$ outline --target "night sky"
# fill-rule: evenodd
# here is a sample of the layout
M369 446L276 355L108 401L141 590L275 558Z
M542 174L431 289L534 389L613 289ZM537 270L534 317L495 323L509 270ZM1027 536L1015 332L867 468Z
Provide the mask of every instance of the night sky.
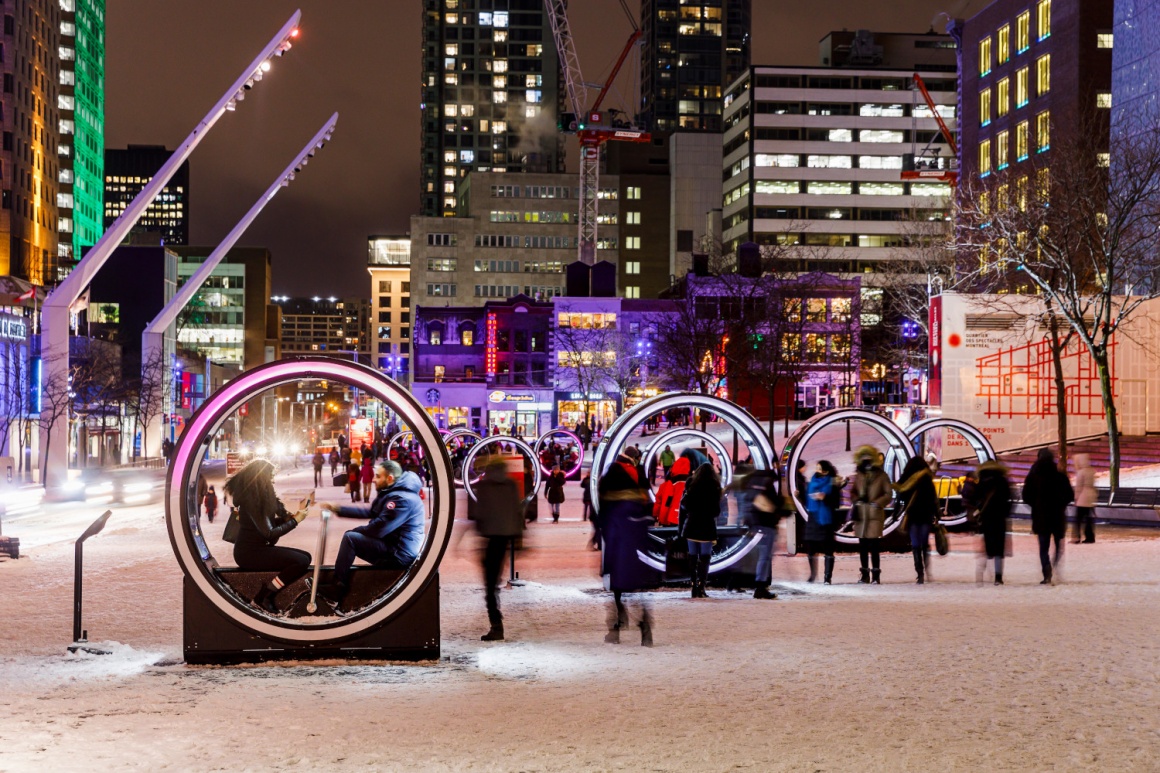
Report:
M300 40L233 113L225 115L191 157L192 242L216 245L335 109L341 114L334 139L287 189L282 191L239 242L272 249L275 295L367 295L366 235L406 232L418 205L421 2L415 0L264 0L257 3L226 0L108 0L107 12L106 145L123 148L127 143L177 145L297 7L304 11ZM754 0L753 64L817 64L817 41L832 28L922 33L933 23L940 32L945 24L940 11L966 16L985 8L985 0L815 0L811 1ZM586 81L595 81L607 72L632 29L615 0L571 0L570 16ZM627 106L613 97L611 106ZM622 92L630 85L622 76Z

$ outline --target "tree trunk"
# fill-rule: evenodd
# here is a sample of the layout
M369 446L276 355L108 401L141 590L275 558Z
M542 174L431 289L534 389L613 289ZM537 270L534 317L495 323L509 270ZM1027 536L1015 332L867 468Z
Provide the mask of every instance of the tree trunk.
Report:
M1052 338L1052 356L1057 397L1057 432L1059 451L1059 468L1066 473L1068 461L1068 438L1066 392L1066 387L1062 359L1062 350L1065 344L1061 344L1059 337L1059 321L1057 316L1054 312L1049 310L1049 327Z
M1117 413L1112 392L1111 379L1106 346L1097 346L1092 356L1096 364L1100 380L1101 394L1108 433L1109 449L1109 488L1114 493L1119 486L1120 457L1120 442L1118 426Z

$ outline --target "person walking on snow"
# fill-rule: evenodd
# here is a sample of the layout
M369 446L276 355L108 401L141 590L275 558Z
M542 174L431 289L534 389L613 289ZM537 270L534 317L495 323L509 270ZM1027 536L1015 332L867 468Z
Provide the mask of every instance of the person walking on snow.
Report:
M553 522L558 524L560 515L560 505L565 501L564 486L566 481L566 477L557 464L553 468L546 482L545 496L550 506Z
M994 585L1002 585L1004 557L1011 553L1009 536L1011 503L1011 491L1005 468L999 462L991 460L978 467L978 481L971 494L983 539L983 553L977 576L978 583L983 581L987 560L994 559Z
M503 617L499 605L498 590L505 554L510 542L521 534L525 526L524 516L516 483L507 473L506 464L502 458L496 457L487 464L483 478L475 487L477 499L474 518L479 535L487 540L482 563L486 604L489 622L489 631L481 637L482 641L504 641Z
M916 584L924 584L929 566L929 538L938 510L938 497L934 487L932 471L927 461L919 457L912 457L903 470L900 482L894 486L898 496L909 535L916 576Z
M1023 501L1031 507L1032 532L1037 535L1043 579L1040 584L1052 585L1056 581L1055 572L1062 557L1064 538L1066 534L1066 507L1076 496L1067 476L1059 470L1052 452L1049 448L1041 448L1036 461L1032 466L1025 480L1022 492ZM1049 561L1049 549L1053 538L1055 542L1054 557Z
M322 484L322 472L325 460L321 452L316 449L316 451L312 458L312 464L314 476L314 486L319 488Z
M620 635L631 623L629 610L623 595L659 586L659 574L639 560L638 551L648 550L650 540L648 530L654 521L649 512L647 497L634 460L622 453L599 482L598 492L604 549L602 558L603 572L609 576L609 586L614 596L614 605L609 618L609 630L605 638L606 643L620 644ZM653 646L652 615L647 601L642 598L639 607L639 622L642 646Z
M1081 531L1083 543L1095 543L1094 520L1094 510L1097 500L1097 493L1095 485L1095 472L1091 465L1089 454L1079 453L1073 457L1076 469L1074 486L1076 513L1073 543L1081 543Z
M863 446L856 451L854 456L857 468L853 486L855 526L854 532L859 541L860 573L859 583L880 584L880 544L885 522L885 509L890 503L893 497L890 481L882 466L884 456L872 446Z

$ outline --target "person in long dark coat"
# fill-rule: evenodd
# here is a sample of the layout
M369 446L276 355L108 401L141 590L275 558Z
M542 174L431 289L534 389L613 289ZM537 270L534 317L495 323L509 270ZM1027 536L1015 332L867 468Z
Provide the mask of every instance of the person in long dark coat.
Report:
M648 549L649 542L648 528L654 523L648 501L635 465L629 456L621 454L600 481L598 489L601 533L603 541L603 570L609 577L609 586L614 595L614 608L605 642L619 644L621 631L630 624L629 611L624 600L624 594L657 587L660 580L659 574L641 561L637 553ZM640 605L640 626L643 646L652 646L652 616L648 604L642 599Z
M1005 468L998 461L988 461L978 467L978 481L971 492L972 505L976 510L983 541L983 556L978 575L979 581L982 582L986 561L994 559L994 585L1003 585L1003 559L1010 551L1009 533L1011 504L1011 491Z
M565 500L564 486L566 482L565 474L561 471L560 466L554 466L545 483L545 496L550 506L553 523L558 523L560 515L560 506Z
M918 584L924 584L929 566L929 537L938 512L939 501L933 482L933 475L927 461L920 457L913 457L904 468L899 483L893 487L898 493L900 511L904 513L907 525Z
M1074 499L1074 491L1068 476L1059 470L1052 452L1048 447L1039 450L1037 460L1030 470L1025 480L1022 492L1023 501L1031 507L1032 532L1038 536L1040 558L1043 577L1041 584L1054 584L1054 571L1062 557L1064 537L1066 533L1066 508ZM1055 542L1055 550L1053 558L1049 560L1050 543L1053 538Z
M486 603L490 627L489 631L480 638L484 641L504 641L503 615L500 610L497 587L502 570L505 553L512 539L518 537L525 528L524 514L516 483L508 474L503 458L495 457L486 467L483 478L475 487L477 499L474 518L479 534L487 540L483 561L483 568Z
M711 464L705 462L698 467L686 485L681 501L679 513L679 535L688 541L688 553L691 566L692 583L691 598L707 598L706 588L711 559L712 549L717 539L717 520L721 512L722 489L721 482Z

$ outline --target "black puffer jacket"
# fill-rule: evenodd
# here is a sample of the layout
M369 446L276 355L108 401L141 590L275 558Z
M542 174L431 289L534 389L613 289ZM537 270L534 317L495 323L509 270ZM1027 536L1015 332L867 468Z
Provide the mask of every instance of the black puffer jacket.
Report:
M905 512L908 525L932 525L938 512L939 502L930 469L922 458L914 457L907 464L903 471L900 482L894 486L900 503L899 512Z
M1040 450L1037 460L1030 470L1025 480L1022 492L1023 501L1030 506L1032 531L1036 534L1051 534L1062 538L1066 531L1066 510L1068 505L1075 497L1073 488L1067 476L1059 470L1051 451L1045 448Z
M284 506L271 488L267 491L257 488L250 488L235 495L234 502L239 511L239 531L236 546L267 546L276 544L280 538L294 529L298 524Z
M684 538L697 541L716 541L717 537L716 523L721 511L722 488L714 470L708 463L701 465L686 486L681 501L679 513L679 534Z

